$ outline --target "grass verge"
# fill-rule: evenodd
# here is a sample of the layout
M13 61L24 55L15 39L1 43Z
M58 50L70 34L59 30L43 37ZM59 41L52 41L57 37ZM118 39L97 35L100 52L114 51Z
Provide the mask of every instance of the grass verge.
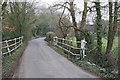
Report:
M49 44L50 48L51 47L57 52L65 57L69 60L71 61L78 66L85 70L93 73L93 74L97 74L96 75L101 77L102 78L117 78L117 74L109 72L111 70L108 70L97 65L89 62L86 60L73 59L69 56L69 52L67 55L64 51L64 50L61 49L52 45L53 44Z
M21 57L26 46L25 44L23 45L21 45L21 47L17 49L17 50L13 52L11 56L9 56L7 55L2 57L2 78L12 78L12 76L13 76L15 71L17 68L19 64L19 61Z

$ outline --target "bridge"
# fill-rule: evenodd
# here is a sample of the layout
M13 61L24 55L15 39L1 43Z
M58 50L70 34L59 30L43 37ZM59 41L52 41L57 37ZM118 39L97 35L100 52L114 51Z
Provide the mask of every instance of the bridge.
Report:
M85 71L79 67L74 64L66 58L61 55L54 50L50 47L49 47L47 42L43 40L46 38L43 37L41 38L40 38L29 41L29 43L26 49L25 50L23 55L20 61L20 65L14 76L14 78L98 78L98 77L90 73Z

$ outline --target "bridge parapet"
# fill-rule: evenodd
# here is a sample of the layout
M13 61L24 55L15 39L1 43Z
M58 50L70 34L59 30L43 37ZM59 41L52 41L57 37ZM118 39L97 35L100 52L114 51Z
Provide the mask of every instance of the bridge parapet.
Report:
M82 60L86 55L85 54L85 50L86 50L85 46L87 42L85 40L77 41L70 40L62 38L58 38L57 36L53 38L53 42L54 46L56 46L62 49L63 49L63 50L68 52L74 56L80 56ZM74 44L81 43L81 48L80 48L73 46L73 42Z
M21 46L23 42L23 36L9 40L7 40L0 42L1 45L2 43L2 46L0 46L1 55L7 55L5 54L11 55L11 53Z

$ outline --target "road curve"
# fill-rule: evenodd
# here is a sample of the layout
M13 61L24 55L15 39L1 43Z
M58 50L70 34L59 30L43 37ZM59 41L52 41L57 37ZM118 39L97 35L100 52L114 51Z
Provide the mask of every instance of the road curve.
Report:
M47 42L44 41L44 38L40 38L38 39L37 39L30 41L25 51L24 50L24 55L22 57L19 69L17 73L17 78L97 78L96 76L92 75L91 74L86 72L80 68L75 65L64 57L59 54L47 45Z

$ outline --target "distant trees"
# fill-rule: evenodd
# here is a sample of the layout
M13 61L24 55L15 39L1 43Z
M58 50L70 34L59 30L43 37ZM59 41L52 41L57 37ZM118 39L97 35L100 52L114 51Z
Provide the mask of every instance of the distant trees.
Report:
M48 31L49 33L50 29L49 23L50 21L50 14L46 13L42 12L44 13L39 14L38 16L38 20L36 25L35 26L34 31L33 29L34 33L32 33L36 36L45 36Z
M67 34L68 31L67 30L69 29L63 26L66 26L70 24L70 20L68 19L66 15L62 15L63 16L65 16L60 19L61 15L62 13L57 11L55 12L51 11L55 9L50 9L50 10L46 8L40 8L40 11L38 15L36 16L38 16L38 20L36 24L36 26L33 31L33 35L34 34L37 36L45 36L47 32L51 31L49 32L54 32L58 35L56 36L62 37L66 36L64 35Z

